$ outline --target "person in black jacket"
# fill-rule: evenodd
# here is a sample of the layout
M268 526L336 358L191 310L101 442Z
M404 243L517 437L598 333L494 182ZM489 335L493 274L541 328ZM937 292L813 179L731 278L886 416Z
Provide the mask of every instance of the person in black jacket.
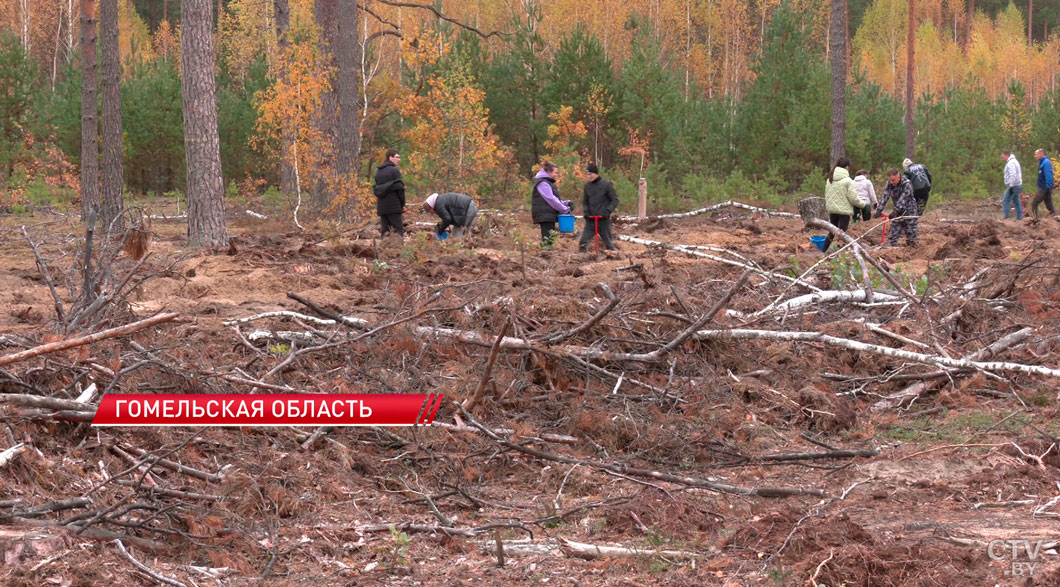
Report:
M553 249L555 242L554 230L559 214L569 214L572 209L571 202L567 200L560 200L558 191L555 184L558 176L558 169L551 161L545 161L538 173L534 176L531 203L532 223L539 224L542 238L542 247L546 249Z
M618 197L611 182L600 177L597 166L590 163L586 168L588 181L584 184L583 215L585 219L585 226L579 244L579 252L583 253L587 251L588 244L594 240L598 221L599 236L607 250L616 250L611 237L611 224L610 217L618 204ZM594 220L592 216L600 216L601 218Z
M386 161L377 168L373 190L377 200L377 213L381 220L381 235L385 236L392 230L403 237L404 233L402 214L405 206L405 187L401 173L397 165L401 158L398 152L390 148L386 153Z
M424 208L433 212L439 216L441 220L436 226L435 233L441 237L449 227L453 226L453 237L460 237L470 232L470 227L476 216L478 211L477 207L471 197L464 194L450 192L442 194L434 193L429 196L423 204Z

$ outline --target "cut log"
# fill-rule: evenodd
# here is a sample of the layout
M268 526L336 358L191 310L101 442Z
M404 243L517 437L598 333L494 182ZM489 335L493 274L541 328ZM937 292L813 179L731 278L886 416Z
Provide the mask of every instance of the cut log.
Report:
M819 197L810 197L800 200L798 203L799 214L805 224L809 225L810 221L815 219L826 220L827 216L825 210L825 202L823 198Z

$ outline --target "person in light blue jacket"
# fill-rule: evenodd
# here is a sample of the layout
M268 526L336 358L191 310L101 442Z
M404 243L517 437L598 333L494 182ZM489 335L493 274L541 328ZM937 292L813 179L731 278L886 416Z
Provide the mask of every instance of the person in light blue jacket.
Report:
M1039 218L1038 211L1038 205L1044 202L1050 216L1056 217L1056 214L1051 195L1054 184L1054 178L1050 159L1046 157L1042 149L1035 150L1035 158L1039 160L1038 178L1037 183L1038 191L1035 197L1031 202L1032 212L1035 219Z

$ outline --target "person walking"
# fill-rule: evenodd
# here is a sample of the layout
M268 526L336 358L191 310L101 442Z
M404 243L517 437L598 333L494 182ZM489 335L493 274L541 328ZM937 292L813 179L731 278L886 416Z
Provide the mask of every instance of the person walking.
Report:
M922 164L915 163L910 159L906 157L903 161L904 176L911 181L915 201L917 205L918 216L922 216L928 200L932 182L932 176L926 167Z
M611 182L600 177L597 165L590 163L586 168L587 179L583 191L583 214L585 221L585 226L579 242L579 253L585 253L589 244L598 233L606 250L616 250L611 238L611 222L610 217L618 204L618 197Z
M558 169L551 161L545 161L533 179L531 205L532 221L540 226L543 249L553 249L555 242L555 227L559 214L569 214L572 210L570 201L561 201L555 183L558 176Z
M839 157L826 182L825 203L826 210L829 214L829 222L841 230L846 231L856 207L860 211L861 202L849 173L851 162L845 157ZM829 233L821 250L826 253L834 238L833 234Z
M401 158L399 153L393 149L388 149L386 153L386 159L377 169L373 191L377 199L377 212L381 222L381 236L385 237L390 230L404 237L403 214L405 203L405 188L401 172L397 166Z
M433 193L425 200L422 206L424 209L435 213L441 220L435 227L436 234L441 238L451 225L453 236L458 238L470 233L470 228L478 212L477 206L471 197L465 194L449 192L441 194Z
M1031 203L1032 212L1035 219L1039 218L1038 211L1038 207L1043 201L1050 216L1056 217L1056 214L1051 196L1054 185L1054 179L1051 162L1042 149L1035 150L1035 157L1039 162L1037 183L1038 191Z
M877 206L878 202L873 184L867 177L867 170L861 169L856 172L854 179L854 185L862 205L860 209L854 209L853 220L856 224L859 220L867 221L871 218L872 210Z
M1004 219L1009 219L1010 215L1010 209L1014 203L1017 220L1022 220L1023 214L1021 200L1020 200L1022 189L1022 172L1021 165L1011 151L1002 151L1002 159L1005 163L1003 178L1006 189L1002 200L1003 216Z
M904 234L907 246L915 246L918 241L918 232L919 204L915 198L911 181L895 168L890 168L888 172L888 183L877 208L876 218L881 217L888 201L893 199L893 206L890 223L891 228L888 234L888 242L890 246L897 246L900 236Z

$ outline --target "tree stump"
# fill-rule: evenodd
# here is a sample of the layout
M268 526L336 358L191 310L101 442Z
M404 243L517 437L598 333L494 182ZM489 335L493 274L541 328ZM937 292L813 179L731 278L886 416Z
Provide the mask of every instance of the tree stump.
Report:
M823 198L819 197L812 197L803 199L798 202L798 209L804 224L808 224L811 220L816 219L827 220L825 209L825 203Z

